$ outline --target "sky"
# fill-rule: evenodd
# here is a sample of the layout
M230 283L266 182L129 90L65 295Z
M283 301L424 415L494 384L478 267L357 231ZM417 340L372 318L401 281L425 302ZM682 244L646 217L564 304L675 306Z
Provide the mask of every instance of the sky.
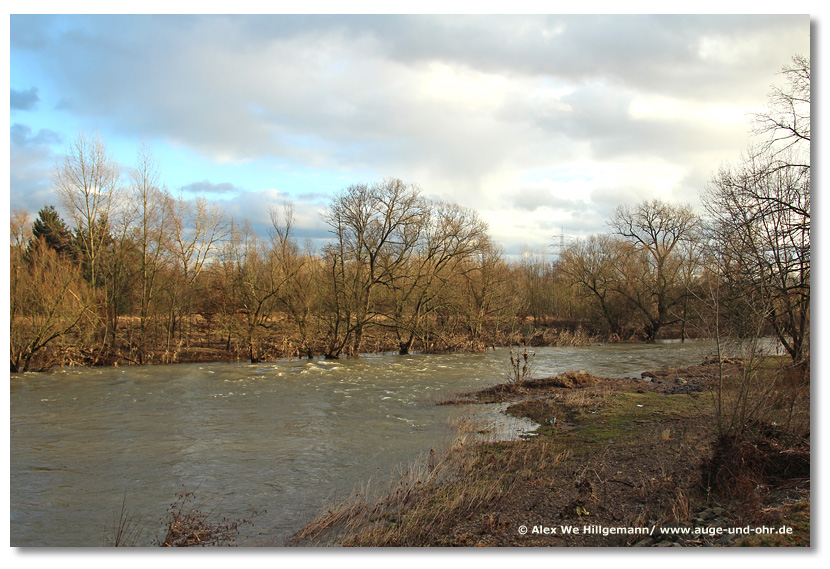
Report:
M749 140L752 113L763 111L771 85L782 80L778 72L797 54L810 56L810 15L387 15L260 15L256 16L142 15L11 15L10 21L10 210L26 209L34 216L43 205L60 203L50 184L56 161L79 132L96 132L125 170L135 163L141 140L148 142L160 167L161 180L173 194L216 200L235 219L247 219L263 234L270 223L269 207L293 203L298 235L321 241L330 237L322 216L334 194L353 184L377 182L391 176L419 186L424 194L475 209L489 225L491 235L510 256L528 250L553 251L561 233L569 240L606 230L605 222L617 205L651 199L697 205L699 193L721 164L739 159Z

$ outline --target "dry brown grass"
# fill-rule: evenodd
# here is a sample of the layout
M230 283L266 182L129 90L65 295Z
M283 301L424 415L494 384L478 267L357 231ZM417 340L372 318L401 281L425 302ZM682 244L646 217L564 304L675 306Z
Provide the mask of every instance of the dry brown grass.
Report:
M583 410L590 409L602 406L614 391L613 386L600 384L582 389L569 390L559 395L557 399L564 405L575 410Z
M810 429L810 375L809 362L794 364L785 356L766 356L750 350L734 360L725 360L731 364L729 372L722 370L711 391L713 407L716 413L718 434L741 437L753 430L755 425L770 425L798 436L808 436Z
M425 546L444 545L442 541L452 535L454 530L473 517L491 516L482 523L495 527L503 522L494 514L501 500L508 495L518 482L539 476L539 472L556 467L569 453L556 452L546 443L506 447L501 443L472 442L463 437L438 458L435 453L427 460L420 461L409 467L379 493L365 487L344 500L327 508L291 538L293 543L305 545L340 544L348 546L374 547L379 546Z

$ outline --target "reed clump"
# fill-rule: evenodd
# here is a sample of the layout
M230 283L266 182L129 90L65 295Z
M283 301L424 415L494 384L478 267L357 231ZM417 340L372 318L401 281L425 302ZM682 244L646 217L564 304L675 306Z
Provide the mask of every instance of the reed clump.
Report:
M108 524L105 527L104 545L114 547L134 547L138 545L142 532L139 518L127 508L126 490L120 508L116 513L112 526Z
M164 547L191 547L222 546L229 547L236 546L241 527L247 525L253 525L253 518L258 515L259 511L253 511L249 517L240 519L231 519L225 518L215 519L212 511L204 512L200 506L194 504L195 492L184 489L176 495L176 500L171 504L166 517L161 520L168 530L163 540L157 541L157 545Z

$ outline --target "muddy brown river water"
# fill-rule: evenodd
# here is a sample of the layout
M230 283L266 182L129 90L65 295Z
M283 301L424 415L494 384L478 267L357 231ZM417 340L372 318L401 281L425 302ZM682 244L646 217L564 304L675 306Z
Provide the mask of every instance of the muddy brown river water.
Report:
M455 394L504 382L509 368L508 350L499 349L482 354L422 355L381 355L341 361L305 360L260 364L228 363L60 370L49 374L15 374L11 375L10 468L10 533L12 546L102 546L124 500L142 530L137 545L150 545L165 533L160 520L183 487L194 492L196 501L217 517L242 518L259 509L253 530L241 535L240 544L281 545L329 500L344 496L369 479L386 482L400 467L451 441L460 417L474 415L492 436L511 437L533 425L507 421L491 406L435 406L434 401ZM534 376L541 377L569 370L585 370L598 376L636 376L649 369L698 363L711 352L708 342L693 342L536 349Z

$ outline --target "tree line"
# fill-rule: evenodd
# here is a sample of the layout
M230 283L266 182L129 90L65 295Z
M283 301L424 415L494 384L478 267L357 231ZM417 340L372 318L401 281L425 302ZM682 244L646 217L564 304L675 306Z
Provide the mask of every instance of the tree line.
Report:
M700 194L705 214L699 217L691 208L653 201L617 208L608 224L609 232L578 241L564 251L559 267L578 286L579 294L592 301L594 317L602 320L613 335L625 336L634 322L648 339L654 339L664 326L679 322L681 339L690 325L705 335L742 338L774 335L795 362L809 360L810 302L810 61L798 55L782 71L786 86L773 88L766 111L755 116L753 141L739 161L721 166Z
M518 260L507 259L476 212L447 201L428 199L417 185L393 178L349 186L333 196L324 217L332 238L319 250L296 238L292 205L272 206L270 234L258 235L247 221L231 219L220 207L201 198L174 197L162 183L160 169L149 148L142 144L134 165L124 173L97 135L79 134L56 167L52 181L66 220L50 204L32 221L25 212L12 211L10 269L11 370L38 370L66 364L158 363L244 357L253 362L278 357L338 357L380 350L412 351L479 350L499 344L643 340L665 337L774 334L796 362L809 357L810 239L809 132L809 59L797 57L784 70L787 86L773 91L768 111L757 118L757 140L739 162L721 167L701 194L705 212L699 216L691 207L653 200L617 208L607 222L607 231L571 242L555 258L546 251L523 251Z
M474 211L448 202L427 199L417 186L394 179L350 186L334 197L325 219L334 239L318 251L296 239L291 205L271 209L272 225L268 237L257 235L248 222L231 219L219 207L201 199L175 198L158 183L158 168L149 152L143 150L126 186L121 184L117 167L98 138L80 135L55 175L55 186L71 221L64 221L53 206L44 207L32 224L22 212L12 214L11 276L12 370L43 369L60 363L169 362L198 357L194 350L221 345L227 354L245 353L252 362L275 356L337 357L393 347L403 354L416 347L429 350L476 349L487 342L484 329L492 320L517 311L516 299L508 286L510 268L487 232L487 226Z

